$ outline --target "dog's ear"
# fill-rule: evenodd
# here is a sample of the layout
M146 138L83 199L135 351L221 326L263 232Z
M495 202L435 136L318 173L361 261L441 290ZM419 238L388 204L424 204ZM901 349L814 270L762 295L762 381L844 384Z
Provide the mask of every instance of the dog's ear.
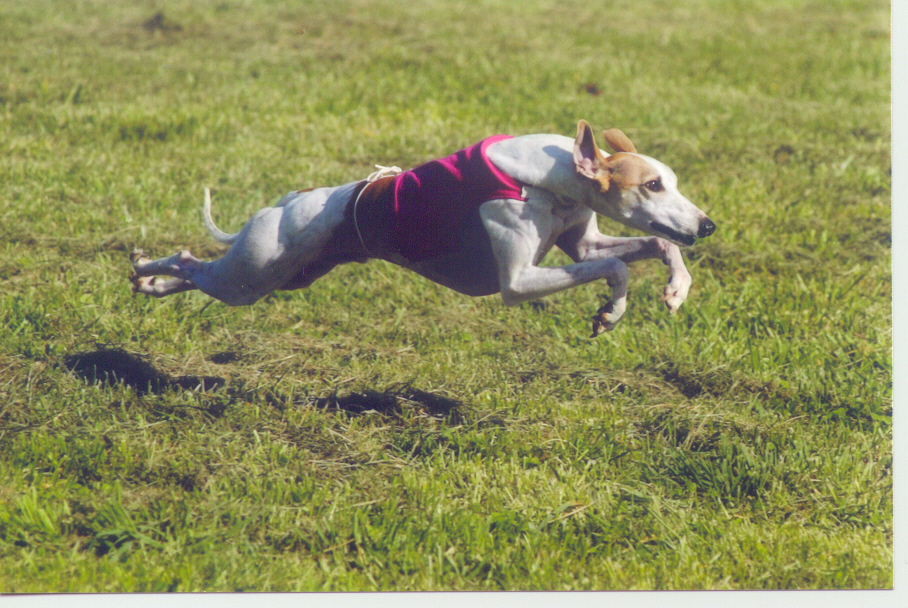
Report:
M616 152L636 153L637 151L634 145L623 132L616 128L612 128L604 131L603 134L606 141L611 148Z
M573 151L573 156L577 172L586 177L600 182L603 192L608 189L609 180L608 173L602 170L606 160L602 153L596 145L591 126L584 120L579 120Z

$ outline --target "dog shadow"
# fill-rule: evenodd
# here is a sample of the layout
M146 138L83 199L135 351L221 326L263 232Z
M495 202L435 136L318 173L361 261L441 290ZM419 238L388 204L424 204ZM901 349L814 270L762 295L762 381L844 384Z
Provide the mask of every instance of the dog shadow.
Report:
M370 390L362 392L352 392L342 395L336 393L326 397L318 398L311 402L314 407L327 410L340 410L350 414L359 415L373 413L393 417L403 417L408 409L416 413L455 422L461 419L468 406L461 401L415 388L407 384L393 386L383 391Z
M64 366L86 383L110 386L121 384L132 388L137 395L159 394L175 389L209 391L226 385L225 378L214 376L171 376L157 369L138 355L118 348L112 348L70 355L64 359Z
M74 354L65 357L64 364L74 375L89 384L99 384L107 386L124 385L131 388L137 395L160 394L176 389L207 392L226 386L226 380L218 376L172 376L156 368L139 355L119 348L107 348L94 351ZM447 420L455 423L461 420L469 406L458 400L412 387L408 384L399 384L382 391L372 390L342 394L334 393L328 396L306 400L306 404L328 411L341 411L354 415L363 415L372 413L399 418L414 413ZM217 363L235 360L236 355L232 353L219 353L211 358Z

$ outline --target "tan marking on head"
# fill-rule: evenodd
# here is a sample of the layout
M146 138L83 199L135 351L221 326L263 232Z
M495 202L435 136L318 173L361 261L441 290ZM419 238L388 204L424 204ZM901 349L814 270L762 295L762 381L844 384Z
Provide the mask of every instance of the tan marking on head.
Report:
M614 184L621 190L629 190L640 186L650 181L659 179L660 175L653 167L642 158L625 153L617 153L607 158L605 167L609 175L609 181Z
M616 153L623 152L636 153L637 151L634 145L623 132L616 128L612 128L604 131L603 134L605 139L608 144Z
M601 192L610 194L635 188L660 177L652 166L636 154L636 148L626 135L618 129L609 129L603 132L605 139L616 152L614 155L606 157L597 146L590 125L584 120L579 120L574 149L574 159L577 170L580 174L598 183Z

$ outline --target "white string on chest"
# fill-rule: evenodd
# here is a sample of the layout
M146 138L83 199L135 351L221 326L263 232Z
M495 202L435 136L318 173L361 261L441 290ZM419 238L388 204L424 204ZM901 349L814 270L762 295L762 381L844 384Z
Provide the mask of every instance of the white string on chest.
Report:
M367 185L373 183L378 180L385 177L394 176L402 173L402 169L396 166L387 167L380 165L374 165L379 170L369 175L366 179ZM369 249L366 245L360 230L357 217L357 206L362 195L368 186L361 189L354 202L353 213L354 226L361 244L366 253L371 257L377 257Z

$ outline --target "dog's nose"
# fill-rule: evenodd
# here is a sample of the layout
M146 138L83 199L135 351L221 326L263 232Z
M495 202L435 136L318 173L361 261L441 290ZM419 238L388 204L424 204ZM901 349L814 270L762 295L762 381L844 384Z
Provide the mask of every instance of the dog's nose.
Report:
M706 217L700 224L697 236L700 238L705 238L711 235L715 231L716 227L713 221Z

